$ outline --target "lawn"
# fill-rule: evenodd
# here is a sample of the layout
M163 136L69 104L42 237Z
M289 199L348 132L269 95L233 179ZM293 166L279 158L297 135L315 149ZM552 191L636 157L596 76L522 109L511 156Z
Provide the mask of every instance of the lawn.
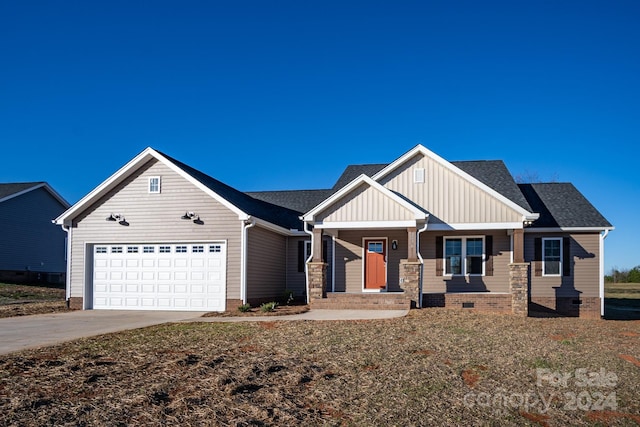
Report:
M504 315L487 315L443 309L412 310L407 317L391 320L334 322L284 321L229 323L180 323L128 331L0 357L0 425L436 425L633 425L640 422L638 387L640 383L640 321L589 320L570 318L520 318Z
M67 310L65 300L65 292L64 287L57 286L29 285L21 285L0 283L0 318L25 315L49 313L63 311Z
M609 319L640 319L640 283L607 283L605 286L605 317Z

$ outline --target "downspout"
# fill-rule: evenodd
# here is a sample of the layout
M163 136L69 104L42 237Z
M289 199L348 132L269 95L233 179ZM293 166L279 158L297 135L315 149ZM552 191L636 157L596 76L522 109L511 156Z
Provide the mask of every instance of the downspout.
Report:
M254 227L256 224L255 220L249 215L246 220L244 220L242 229L243 228L241 237L242 241L241 243L242 247L241 256L241 283L240 296L243 304L247 304L247 278L248 264L247 260L248 256L247 252L248 250L248 229Z
M66 252L66 275L65 279L66 289L66 303L68 309L70 307L71 287L71 257L72 235L72 226L67 227L63 224L61 226L63 230L67 233Z
M417 304L417 308L422 308L423 293L424 261L421 255L420 250L420 234L427 230L428 224L428 217L424 227L418 230L416 240L416 246L417 256L421 264L420 268L419 291L418 299Z
M310 302L309 276L308 269L308 263L313 260L313 250L314 246L313 237L313 232L308 230L306 221L303 225L303 231L310 235L311 241L310 256L305 262L305 269L306 303L309 304Z
M605 308L604 285L604 240L607 236L610 230L604 230L604 232L600 233L599 246L600 264L599 291L601 303L601 316L604 317L605 313Z

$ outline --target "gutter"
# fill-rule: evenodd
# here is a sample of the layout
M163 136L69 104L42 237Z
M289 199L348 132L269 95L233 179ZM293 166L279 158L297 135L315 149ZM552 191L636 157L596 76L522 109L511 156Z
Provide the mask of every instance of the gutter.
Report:
M604 317L605 313L605 306L604 283L604 241L610 231L609 229L605 229L600 235L599 244L600 265L599 286L599 290L601 302L601 316Z
M72 231L72 226L65 227L63 224L61 227L67 234L66 251L66 275L65 279L66 295L66 299L67 309L70 305L71 291L71 265Z
M256 224L256 220L250 216L246 216L248 217L243 221L241 239L241 244L242 248L241 253L241 268L240 266L241 280L240 297L243 304L247 304L247 275L248 265L247 261L248 241L248 229L254 227Z
M417 308L422 308L423 290L423 281L424 261L421 255L420 250L420 234L427 230L428 224L428 216L426 221L424 227L418 230L416 240L416 246L417 256L419 260L421 265L420 269L419 288L419 292L417 304Z
M308 267L308 263L312 261L313 257L313 250L314 246L313 237L313 232L308 230L307 227L308 224L305 222L303 222L303 231L309 235L311 239L311 245L309 258L305 261L305 265L306 299L306 303L309 304L310 302L309 276Z

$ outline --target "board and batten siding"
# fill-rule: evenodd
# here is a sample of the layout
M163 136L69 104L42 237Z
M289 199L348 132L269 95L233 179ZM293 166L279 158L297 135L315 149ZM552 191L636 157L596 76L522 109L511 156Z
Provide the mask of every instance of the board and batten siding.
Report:
M0 222L1 226L0 237L0 270L15 271L29 271L53 273L66 273L66 233L58 226L51 222L67 209L44 188L39 188L0 203Z
M525 234L525 261L532 264L530 271L530 292L532 297L599 297L600 264L599 241L600 237L598 233L570 234L560 232L556 234L547 233L543 234L529 233ZM570 237L570 257L571 263L570 276L535 276L535 238L563 238Z
M71 297L84 297L84 285L91 280L90 274L91 268L86 268L85 250L92 251L88 244L103 243L149 243L227 241L226 299L240 299L240 255L242 228L242 223L236 214L159 161L151 160L141 167L124 181L76 217L73 221L71 280ZM161 176L161 192L157 194L148 194L148 177ZM129 225L124 227L118 223L104 220L111 214L119 214L124 216ZM200 225L190 220L181 220L186 211L192 211L199 215L204 224Z
M268 299L278 301L283 297L286 287L286 257L287 237L257 226L248 229L247 256L247 293L249 301L254 300L260 301Z
M383 193L378 189L374 188L364 182L330 207L316 215L316 221L327 222L373 221L387 221L410 220L415 219L414 214L399 203Z
M522 222L523 215L496 198L438 162L419 153L400 167L379 181L383 186L402 195L431 213L430 223L442 222L451 224L462 223L489 223ZM414 173L415 169L424 169L424 182L420 183L414 182Z
M484 231L452 232L448 233L426 232L420 235L420 251L424 261L423 278L423 293L468 292L484 292L509 293L509 265L511 261L511 239L505 230L490 232ZM472 236L477 237L493 235L493 276L437 276L436 271L436 240L437 236L448 237L463 237Z

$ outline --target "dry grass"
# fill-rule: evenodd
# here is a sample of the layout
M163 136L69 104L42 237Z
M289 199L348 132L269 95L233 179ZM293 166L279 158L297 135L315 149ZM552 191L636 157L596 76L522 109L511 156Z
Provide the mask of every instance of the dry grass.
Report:
M36 314L43 314L55 312L67 311L65 300L65 290L57 286L25 285L8 284L0 283L0 318L7 317L20 316Z
M210 312L203 315L202 317L248 317L271 316L280 316L304 313L309 310L309 305L294 304L292 305L280 305L276 306L275 310L271 312L263 312L260 307L253 307L247 311L243 312L236 309L223 312Z
M640 369L635 363L640 357L640 323L563 318L527 319L496 315L484 315L441 309L414 310L405 318L387 320L330 322L290 321L172 324L85 339L62 345L0 357L0 425L432 425L630 425L640 419L638 396ZM565 388L548 382L537 385L536 367L559 373L575 373L577 368L616 374L615 387L578 386L574 377ZM572 410L564 393L587 393L589 397L615 392L615 408L605 407L603 411ZM548 398L555 396L547 412L542 404L525 406L516 398L530 394ZM481 396L493 398L487 406Z

